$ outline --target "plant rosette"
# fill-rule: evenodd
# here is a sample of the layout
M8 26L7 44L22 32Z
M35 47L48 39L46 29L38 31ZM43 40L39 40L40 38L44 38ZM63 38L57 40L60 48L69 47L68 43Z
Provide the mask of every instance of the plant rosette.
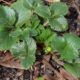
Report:
M15 68L29 69L34 63L36 59L36 56L34 55L39 54L36 52L41 52L41 49L40 51L36 51L40 49L38 49L38 43L42 43L44 45L42 48L43 52L47 53L48 52L54 53L55 51L60 53L60 59L66 62L64 66L66 70L70 71L71 74L76 76L79 77L80 77L80 60L79 62L80 58L79 57L80 53L79 48L80 50L80 38L74 34L70 33L66 33L64 32L68 30L68 23L66 18L65 17L65 16L68 12L68 7L65 3L59 2L52 3L46 6L42 0L17 0L17 1L11 4L11 6L5 6L1 4L0 5L0 51L6 52L8 51L11 53L9 54L4 53L7 55L3 58L7 57L6 58L11 57L11 60L7 60L5 58L4 65L5 63L7 67L11 67L11 66ZM61 32L65 33L61 36L58 36L57 32ZM44 25L45 22L48 22L47 25ZM3 66L3 63L1 63L2 58L1 58L0 62ZM75 67L73 68L72 69L72 64ZM46 46L49 46L51 47L47 47L47 49L46 48ZM17 61L15 62L10 62L11 61ZM18 66L15 64L19 64ZM8 63L10 64L8 65L7 65ZM74 65L77 64L77 66ZM75 62L72 61L74 60ZM7 61L7 63L5 62ZM15 67L16 66L18 67Z

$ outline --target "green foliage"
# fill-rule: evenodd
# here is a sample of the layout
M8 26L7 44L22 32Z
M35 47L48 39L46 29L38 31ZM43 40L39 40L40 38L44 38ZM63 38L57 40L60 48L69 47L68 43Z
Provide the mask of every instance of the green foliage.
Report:
M65 36L56 36L53 40L53 46L59 53L60 51L61 57L61 59L69 63L70 63L70 64L66 64L64 65L67 70L72 74L78 77L80 77L80 73L79 75L80 70L80 57L79 59L80 51L79 53L80 45L80 38L73 34L67 34L69 33L65 34L63 35ZM75 63L72 62L75 61ZM71 64L72 64L73 65L69 65ZM77 65L78 63L79 65Z
M0 30L4 28L4 27L8 27L12 28L14 23L15 23L16 17L14 10L9 7L1 5L0 6Z
M48 6L43 6L45 5L38 4L35 10L36 13L40 16L44 18L50 18L51 12L50 14L50 10ZM46 10L46 11L45 12L45 10Z
M65 33L61 36L59 36L58 37L57 32L62 32L67 30L68 28L68 24L66 19L64 16L68 13L68 9L67 5L61 2L57 3L53 3L50 5L45 5L43 1L41 0L17 0L16 2L12 3L12 5L10 7L2 5L0 5L0 50L3 51L10 50L14 57L18 58L21 62L22 65L24 69L27 69L31 67L35 61L36 57L35 55L37 52L36 53L38 43L42 43L44 45L43 49L45 53L49 53L48 52L52 53L56 51L60 53L61 57L61 59L69 63L64 65L66 69L70 71L71 73L76 75L78 78L80 75L77 69L80 69L80 65L79 64L78 66L76 62L80 62L79 60L80 60L79 56L80 54L80 38L77 36L73 34L69 33ZM47 23L45 26L44 24L47 22ZM75 61L74 63L72 62ZM73 65L68 65L71 64ZM75 67L72 67L73 66Z
M24 42L20 42L18 43L13 45L11 49L11 53L16 57L19 58L22 64L23 68L27 69L31 67L32 66L34 61L35 61L35 57L36 47L36 42L33 40L35 39L29 38L27 36L26 40L22 41Z
M23 2L25 0L18 0L17 2L13 3L11 7L15 10L17 15L16 15L18 18L16 25L17 28L18 26L21 27L25 22L26 24L27 20L29 20L32 14L30 10L28 10L24 7Z
M2 30L0 30L0 50L9 50L14 43L16 43L17 39L18 38L12 38L10 35L9 31L6 29Z
M26 8L31 9L32 9L34 1L35 0L24 0L24 4Z
M68 24L66 19L62 16L54 19L50 19L49 22L52 30L61 31L66 31L68 28Z
M64 34L64 36L63 37L57 36L53 39L53 44L55 49L58 50L61 54L61 58L65 60L65 61L72 62L72 61L77 59L79 55L80 44L79 46L80 42L80 38L73 34Z
M52 16L63 16L67 14L68 10L68 8L66 4L64 3L56 2L58 3L55 3L50 6L50 11L51 9Z

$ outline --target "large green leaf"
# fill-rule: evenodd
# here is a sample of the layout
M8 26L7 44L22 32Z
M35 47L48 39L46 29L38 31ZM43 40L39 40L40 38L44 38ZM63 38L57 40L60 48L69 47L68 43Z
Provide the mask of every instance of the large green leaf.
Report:
M79 78L80 76L80 63L74 63L72 64L65 64L64 66L68 72L69 72L74 76Z
M16 24L16 26L17 26L21 27L23 24L27 22L27 20L29 20L32 14L30 10L26 9L23 4L23 1L25 0L20 0L16 1L16 2L12 4L12 9L13 7L15 11L16 10L18 16L18 20Z
M68 60L73 59L77 59L79 55L80 43L80 38L73 34L65 34L64 37L67 42L67 44L63 52L62 53L62 58L64 58ZM66 56L65 54L66 52Z
M75 60L79 57L79 53L80 45L79 46L80 42L80 38L73 34L65 34L64 37L58 37L58 36L53 39L53 45L55 49L61 53L61 58L67 61L72 62L72 60L74 60L75 58Z
M59 2L55 3L53 3L50 7L51 13L52 11L52 16L59 16L63 15L63 16L67 14L68 12L68 7L65 3Z
M49 23L51 27L51 29L58 31L66 31L68 29L68 25L67 20L63 17L62 16L54 19L50 19L49 22Z
M38 4L36 8L35 7L35 12L40 16L44 18L50 18L50 14L51 15L49 7L44 5Z
M11 51L14 56L20 59L22 66L26 69L30 68L33 64L33 63L35 60L36 44L35 41L31 38L26 38L26 40L22 42L20 42L16 44L13 46L12 45Z
M1 6L0 4L0 29L4 27L10 27L11 28L15 22L16 18L14 10L9 7L5 6Z
M11 46L15 43L16 43L16 38L11 38L13 37L9 36L10 33L6 30L1 30L0 33L0 50L10 50Z

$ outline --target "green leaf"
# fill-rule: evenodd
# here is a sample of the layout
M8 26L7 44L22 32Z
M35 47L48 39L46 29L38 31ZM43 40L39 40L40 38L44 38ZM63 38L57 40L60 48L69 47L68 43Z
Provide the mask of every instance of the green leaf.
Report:
M29 20L31 18L32 12L24 7L23 2L25 0L20 0L16 1L16 2L12 4L12 8L14 8L14 11L15 9L18 15L18 20L16 24L17 27L20 27L28 21L26 20Z
M44 5L38 4L35 10L35 14L36 13L40 16L44 18L50 18L50 14L51 15L49 7Z
M28 9L32 9L33 7L34 0L24 0L24 6Z
M38 35L38 34L36 30L35 29L31 29L30 32L30 36L33 36L31 37L36 36Z
M31 28L26 28L23 30L22 39L25 39L29 37L30 36L30 32Z
M80 48L80 39L77 35L70 33L72 34L65 34L64 37L69 45L70 44L72 44L70 45L74 47L72 48L79 50Z
M72 64L66 64L64 65L65 69L69 72L74 76L79 78L80 76L80 63L74 63Z
M73 34L65 34L64 37L67 42L67 44L63 52L62 53L62 58L63 58L67 60L70 60L73 59L71 60L76 59L79 57L79 53L80 45L79 46L80 42L80 38ZM66 52L66 56L65 54Z
M23 32L19 27L10 32L9 36L14 37L12 38L16 38L22 35L23 33Z
M9 32L6 30L1 30L0 33L0 50L10 50L11 46L15 43L16 43L17 39L16 41L16 38L11 38L13 37L9 36Z
M24 6L28 9L32 10L32 11L36 8L38 4L42 4L44 2L41 0L24 0Z
M42 32L43 30L44 32L45 27L44 29L43 25L39 25L36 29L36 30L39 36Z
M59 16L63 15L63 16L67 14L68 12L68 7L65 3L59 2L55 2L57 3L53 3L50 7L50 11L51 9L52 16Z
M14 10L9 7L5 6L1 6L0 4L0 29L4 27L8 27L12 28L13 24L15 23L16 18Z
M73 34L65 34L64 37L58 37L58 35L56 39L56 36L53 40L53 45L55 49L61 53L61 58L65 60L65 61L72 62L75 58L75 60L79 57L79 53L80 45L79 46L80 42L80 38Z
M22 42L18 43L13 46L12 45L11 52L15 57L19 58L24 69L26 69L30 68L33 64L33 63L35 60L36 46L36 45L35 41L31 38L25 38L27 39Z
M49 22L49 23L51 27L51 29L58 31L66 31L68 29L68 25L67 20L63 17L62 16L54 19L50 19Z
M31 19L32 27L32 28L36 28L40 23L40 21L37 15L33 15Z
M44 29L44 31L42 31L42 32L38 37L41 41L45 41L51 36L52 32L48 29Z
M62 52L66 45L66 42L64 38L60 36L55 36L55 38L53 40L53 45L57 51L58 50L60 52Z
M35 9L38 5L38 4L43 5L44 5L44 4L43 0L34 0L33 9L34 11Z

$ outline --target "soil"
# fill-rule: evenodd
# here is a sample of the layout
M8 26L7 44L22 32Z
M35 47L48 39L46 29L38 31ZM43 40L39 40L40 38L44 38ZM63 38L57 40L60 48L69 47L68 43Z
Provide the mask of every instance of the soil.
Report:
M48 54L50 55L38 54L36 55L37 59L36 57L36 61L33 66L33 70L32 68L28 70L18 69L13 68L9 68L2 66L0 66L0 80L37 80L37 77L43 76L45 80L79 80L75 78L66 71L65 70L62 66L63 64L63 62L60 62L58 61L59 55L60 54L56 53L54 54L55 58L54 56L54 60L53 62L52 57L53 55ZM67 4L69 7L69 15L68 13L65 17L67 18L69 24L69 28L67 32L72 32L79 36L80 36L80 0L60 0L62 1L66 3L67 3ZM1 5L2 3L5 4L9 5L16 0L0 0ZM56 59L57 57L57 61L55 61Z

